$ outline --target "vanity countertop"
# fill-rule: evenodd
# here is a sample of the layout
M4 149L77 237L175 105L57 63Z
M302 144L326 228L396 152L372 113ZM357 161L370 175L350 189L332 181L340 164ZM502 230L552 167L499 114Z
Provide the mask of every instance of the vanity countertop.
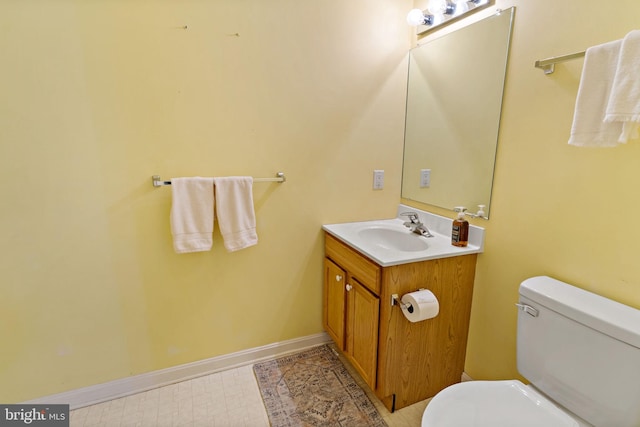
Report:
M365 255L383 267L435 259L465 255L483 252L484 229L470 224L469 237L469 244L465 247L456 247L451 244L451 237L445 230L451 231L452 220L435 214L400 205L398 212L405 212L409 211L418 213L420 219L429 229L434 237L425 237L411 232L403 224L405 220L397 218L369 221L327 224L322 227L326 232Z

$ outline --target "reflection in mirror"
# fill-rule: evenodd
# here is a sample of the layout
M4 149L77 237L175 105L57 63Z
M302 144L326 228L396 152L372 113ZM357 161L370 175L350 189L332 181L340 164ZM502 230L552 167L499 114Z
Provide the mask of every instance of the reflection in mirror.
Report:
M490 202L505 75L514 8L510 8L468 26L416 47L410 52L402 188L402 197L408 199L448 209L464 205L472 214L478 210L478 205L485 205L485 216L489 216Z

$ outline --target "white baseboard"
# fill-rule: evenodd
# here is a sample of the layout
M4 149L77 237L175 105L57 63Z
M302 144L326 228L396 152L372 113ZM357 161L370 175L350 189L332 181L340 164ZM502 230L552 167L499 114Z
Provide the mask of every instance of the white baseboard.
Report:
M34 399L22 403L29 404L69 404L71 409L75 409L138 393L205 375L254 363L289 353L295 352L326 343L331 340L325 332L313 335L271 344L199 361L137 375L108 382Z

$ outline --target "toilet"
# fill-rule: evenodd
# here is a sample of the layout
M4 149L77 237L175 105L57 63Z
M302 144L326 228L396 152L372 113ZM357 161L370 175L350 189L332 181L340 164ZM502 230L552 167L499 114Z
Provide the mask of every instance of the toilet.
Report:
M469 381L447 387L432 398L422 416L422 427L640 427L640 311L549 277L542 276L528 279L521 283L519 292L517 338L517 369L531 383L527 385L517 380L489 381Z

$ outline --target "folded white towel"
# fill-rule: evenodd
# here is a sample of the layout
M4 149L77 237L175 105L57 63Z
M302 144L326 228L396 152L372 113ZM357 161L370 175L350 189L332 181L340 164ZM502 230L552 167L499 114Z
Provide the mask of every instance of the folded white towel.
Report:
M617 145L617 139L621 131L621 124L604 122L605 113L610 95L615 74L622 40L614 41L586 49L584 64L577 96L569 144L579 146L590 146L611 147Z
M256 222L253 201L252 187L253 177L222 177L215 179L216 212L220 230L224 240L224 245L229 252L240 250L257 244L258 240L256 232Z
M214 178L191 177L193 178L172 178L171 182L172 192L172 204L170 216L170 221L175 253L186 253L211 250L212 244L212 236L214 225Z
M605 122L622 122L622 130L617 141L624 144L630 139L636 139L639 135L638 130L640 123L640 30L634 30L626 35L621 46L615 75L605 117Z

